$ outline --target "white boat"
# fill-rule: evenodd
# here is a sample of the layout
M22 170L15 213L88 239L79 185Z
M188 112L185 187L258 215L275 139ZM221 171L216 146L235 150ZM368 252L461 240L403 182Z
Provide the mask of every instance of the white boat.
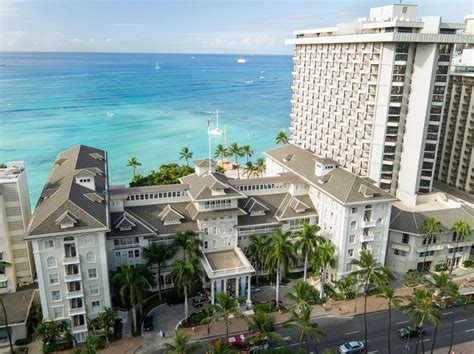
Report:
M216 128L211 129L210 128L208 132L210 136L222 136L223 132L223 130L221 129L219 129L219 121L218 110L216 110Z
M112 112L106 112L107 117L111 118L112 117L114 116L114 113Z
M246 59L242 58L238 58L237 61L238 64L245 64L247 62Z
M193 56L190 58L194 60L196 58Z
M160 69L159 63L157 60L155 67L156 70Z

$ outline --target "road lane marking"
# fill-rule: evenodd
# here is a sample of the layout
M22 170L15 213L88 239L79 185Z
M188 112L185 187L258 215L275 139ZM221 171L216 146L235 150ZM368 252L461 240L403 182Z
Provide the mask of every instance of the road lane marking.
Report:
M398 325L402 324L409 323L408 319L407 321L403 321L395 323Z
M463 319L459 320L453 322L455 323L459 323L467 321L467 319Z
M359 331L356 331L345 333L345 335L349 335L358 333L361 331L357 330Z
M466 333L469 332L474 331L474 327L473 329L469 329L465 331Z
M453 311L449 312L446 312L442 314L444 315L448 315L453 314Z

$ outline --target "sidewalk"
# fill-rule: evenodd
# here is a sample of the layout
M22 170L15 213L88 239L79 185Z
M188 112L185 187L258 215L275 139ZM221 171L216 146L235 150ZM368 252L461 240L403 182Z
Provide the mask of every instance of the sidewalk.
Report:
M456 345L453 346L451 354L470 354L474 353L474 341L470 341L472 342L468 342ZM449 347L444 347L446 348L442 348L434 350L434 354L446 354L448 351Z

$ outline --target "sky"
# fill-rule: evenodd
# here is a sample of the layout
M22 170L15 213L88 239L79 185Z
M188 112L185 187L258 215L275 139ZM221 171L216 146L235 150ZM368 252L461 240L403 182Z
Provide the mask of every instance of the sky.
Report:
M238 53L261 54L291 54L292 48L284 44L284 38L292 38L292 31L299 29L325 27L367 16L370 7L391 4L399 1L348 0L155 0L0 0L0 51L116 52L171 53ZM418 16L442 16L444 22L462 22L465 15L474 13L474 0L421 0L405 2L418 5Z

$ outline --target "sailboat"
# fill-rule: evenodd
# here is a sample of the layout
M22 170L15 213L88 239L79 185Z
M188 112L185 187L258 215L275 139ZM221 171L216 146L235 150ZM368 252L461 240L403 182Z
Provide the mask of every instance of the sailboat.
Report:
M209 135L212 136L222 136L223 132L223 130L221 129L219 129L219 121L218 110L216 110L216 128L212 129L209 129Z
M159 63L157 60L155 67L156 70L159 70L160 68Z

